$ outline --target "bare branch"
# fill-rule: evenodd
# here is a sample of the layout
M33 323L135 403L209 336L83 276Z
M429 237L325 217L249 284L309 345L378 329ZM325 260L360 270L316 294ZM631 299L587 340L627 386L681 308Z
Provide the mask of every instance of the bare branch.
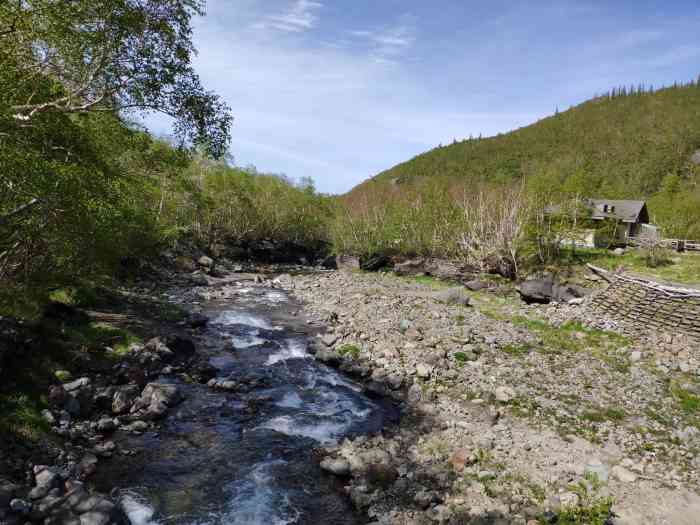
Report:
M38 205L41 201L36 198L32 198L30 201L16 208L8 213L4 215L0 215L0 225L6 224L14 217L21 214L26 211Z

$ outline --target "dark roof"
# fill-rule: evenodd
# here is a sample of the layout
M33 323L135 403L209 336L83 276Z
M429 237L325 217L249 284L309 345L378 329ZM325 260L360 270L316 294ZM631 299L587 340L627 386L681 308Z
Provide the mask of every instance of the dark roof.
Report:
M649 223L649 218L645 201L625 200L587 199L586 203L591 212L591 219L612 219L619 220L623 222L638 223L636 222ZM546 209L546 213L556 213L561 210L561 206L551 206Z
M626 222L648 222L648 216L645 201L621 200L587 199L592 212L591 218L598 219L612 218Z

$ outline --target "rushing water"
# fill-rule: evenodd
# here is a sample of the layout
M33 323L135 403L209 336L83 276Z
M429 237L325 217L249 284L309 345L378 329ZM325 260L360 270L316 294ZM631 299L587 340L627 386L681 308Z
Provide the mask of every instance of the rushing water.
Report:
M336 443L347 436L377 431L397 415L389 404L365 397L361 388L335 371L312 359L307 352L306 326L291 312L300 309L282 291L261 287L248 287L233 304L211 304L206 307L211 320L201 345L219 371L219 376L233 379L243 386L237 393L214 391L205 386L178 383L187 399L170 414L159 432L131 438L139 461L115 467L109 482L122 487L122 503L133 525L174 523L205 525L224 524L257 525L308 524L353 524L358 522L336 479L320 470L312 449Z

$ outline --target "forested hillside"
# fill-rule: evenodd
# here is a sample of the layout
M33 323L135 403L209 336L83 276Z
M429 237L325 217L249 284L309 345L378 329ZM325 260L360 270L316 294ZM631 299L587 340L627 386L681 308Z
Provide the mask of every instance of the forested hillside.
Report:
M637 88L619 89L515 131L489 138L472 138L446 146L441 146L381 173L352 190L348 197L352 200L369 197L383 187L392 186L400 194L407 185L427 180L443 180L449 186L479 183L510 183L522 179L542 178L566 191L588 196L600 196L608 198L649 198L664 189L678 193L675 203L687 200L689 194L697 195L697 176L700 171L691 161L692 154L700 148L700 84L694 82L687 85L670 87L654 91ZM667 201L652 204L652 212L664 223Z
M487 257L505 258L515 264L516 260L533 255L541 262L557 257L559 240L576 231L576 224L547 220L543 211L552 205L573 204L586 197L648 200L651 220L661 226L663 236L695 239L700 237L700 82L653 91L642 88L621 88L513 132L489 138L474 138L438 147L369 179L341 198L345 208L333 224L332 235L337 251L364 253L382 251L464 258L477 263Z
M387 170L353 191L360 191L376 182L394 181L404 183L432 176L463 178L473 181L508 182L523 176L538 174L544 170L556 172L564 183L575 177L584 190L614 198L647 196L658 190L664 177L671 172L686 177L690 175L689 157L700 148L700 85L694 84L666 88L654 92L628 89L619 89L515 131L489 138L470 139L437 148Z

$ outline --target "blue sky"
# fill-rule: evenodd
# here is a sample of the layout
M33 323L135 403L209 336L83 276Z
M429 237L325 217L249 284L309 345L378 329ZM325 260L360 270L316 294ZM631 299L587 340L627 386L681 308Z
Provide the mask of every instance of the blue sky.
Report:
M441 143L480 134L486 136L520 127L618 85L643 83L657 86L697 78L700 73L700 4L696 1L590 1L352 0L208 0L207 16L195 22L195 40L199 53L194 65L206 86L220 94L232 108L235 119L231 149L238 165L255 165L259 170L285 174L293 178L311 176L321 192L345 193L362 180ZM156 116L147 118L147 127L160 134L168 131L166 119Z

